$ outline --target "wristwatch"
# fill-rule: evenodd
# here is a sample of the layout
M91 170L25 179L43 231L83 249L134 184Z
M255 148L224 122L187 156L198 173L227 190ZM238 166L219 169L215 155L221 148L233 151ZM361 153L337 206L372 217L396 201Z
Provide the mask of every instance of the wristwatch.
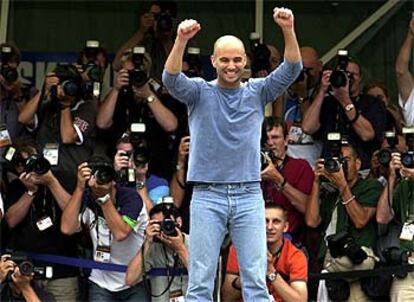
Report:
M136 184L136 188L139 190L143 189L145 186L145 182L143 181L137 181Z
M109 193L107 193L107 194L103 196L96 199L96 202L100 205L104 205L111 197Z
M271 283L276 280L278 273L276 272L272 272L274 273L267 274L266 277L266 281Z
M351 103L351 104L346 105L344 108L346 112L349 112L355 108L354 104Z
M153 103L156 99L155 96L151 95L147 97L146 100L147 104Z

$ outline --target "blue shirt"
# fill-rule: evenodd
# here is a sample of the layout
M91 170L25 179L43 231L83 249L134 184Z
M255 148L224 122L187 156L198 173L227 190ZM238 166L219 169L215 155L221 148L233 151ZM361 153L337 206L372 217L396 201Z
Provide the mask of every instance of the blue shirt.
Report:
M243 83L239 88L227 89L219 87L216 80L208 82L200 78L188 78L182 73L174 75L170 74L164 70L163 75L163 83L173 97L186 104L188 109L189 123L191 139L187 180L193 182L224 183L234 183L260 181L260 143L261 127L264 116L264 108L266 104L275 100L298 76L302 67L302 63L291 63L284 61L280 66L265 78L250 79L247 83Z

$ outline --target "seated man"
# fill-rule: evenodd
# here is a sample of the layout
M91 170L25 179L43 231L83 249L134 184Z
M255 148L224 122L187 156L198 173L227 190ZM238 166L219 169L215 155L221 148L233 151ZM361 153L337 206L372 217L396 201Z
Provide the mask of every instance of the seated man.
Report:
M132 285L142 278L142 262L144 262L146 272L153 268L162 268L179 270L187 267L188 259L188 250L189 238L187 234L181 232L182 221L178 209L173 204L163 203L154 206L150 211L150 220L146 232L147 236L144 245L144 256L141 249L129 264L126 277L127 284ZM188 276L182 274L174 275L174 271L168 271L172 276L158 276L150 278L152 299L152 302L169 302L171 298L183 299L186 293L188 284ZM174 224L175 228L167 228Z
M376 224L374 219L377 204L382 187L378 181L373 179L362 179L358 173L361 167L361 161L355 149L351 144L341 145L340 153L341 163L336 162L337 167L323 164L329 159L318 159L315 169L315 178L305 214L305 221L308 226L317 229L321 234L322 238L320 245L318 259L323 264L323 268L330 272L339 271L346 271L358 269L372 269L374 265L372 247L375 243L376 237ZM348 301L367 301L368 297L362 292L359 281L350 282L350 296ZM351 249L346 249L346 245L339 246L342 242L339 237L352 239L354 250L351 256ZM329 243L329 251L327 251L327 243ZM335 238L339 240L329 240Z
M267 204L265 209L267 244L268 248L267 257L268 261L266 278L269 291L275 301L307 301L307 287L306 283L308 278L307 261L305 256L302 251L295 247L289 239L284 239L283 234L288 229L287 212L282 206L273 204ZM227 271L222 290L222 297L223 301L237 301L242 298L241 291L241 280L239 276L239 268L235 249L231 245L227 265Z
M78 169L78 179L76 188L62 216L61 229L64 234L72 234L80 230L81 224L89 230L93 245L94 260L98 262L122 264L126 266L133 257L136 250L141 248L144 240L144 233L147 223L147 217L145 207L134 188L116 186L114 181L115 173L111 163L104 158L97 157L86 163L82 163ZM149 301L144 287L142 283L132 287L125 284L125 273L92 269L90 277L89 301Z

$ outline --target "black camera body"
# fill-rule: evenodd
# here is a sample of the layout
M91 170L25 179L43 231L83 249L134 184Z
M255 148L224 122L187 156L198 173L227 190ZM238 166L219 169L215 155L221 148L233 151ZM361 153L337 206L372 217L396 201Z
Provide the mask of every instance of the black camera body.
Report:
M398 143L398 137L397 137L395 132L393 131L386 131L385 133L385 137L388 143L389 147L387 147L380 149L377 155L378 162L383 166L387 168L392 158L392 153L396 152L397 151L395 147Z
M414 127L404 127L402 130L403 134L404 134L408 151L405 152L401 154L401 163L404 167L409 168L414 168Z
M33 172L39 175L41 175L45 174L49 171L51 167L50 163L43 155L39 154L33 154L26 160L25 165L25 171L28 173Z
M345 87L349 79L350 80L351 79L350 75L346 70L347 67L349 62L348 51L346 50L338 50L337 59L338 61L336 69L332 71L331 75L329 80L332 87L336 88Z
M138 166L143 166L150 161L151 154L149 145L145 135L146 128L145 124L141 123L132 123L130 129L130 141L133 147L133 157L134 163Z
M2 46L1 53L1 66L0 73L3 77L8 83L13 83L17 81L19 75L17 69L9 65L12 55L12 48L9 46Z
M327 134L328 154L329 155L324 158L324 169L329 173L334 173L340 171L340 166L346 164L346 163L341 154L342 138L341 134L337 132L331 132ZM346 173L346 169L344 167L344 173Z
M82 80L80 75L76 67L71 64L61 63L56 66L54 71L55 75L59 78L60 84L63 88L64 94L73 97L78 97L80 96ZM57 99L57 87L53 85L51 93L53 98Z
M146 84L148 82L149 78L148 72L144 69L144 60L145 48L143 47L134 47L132 53L132 62L134 66L134 69L128 71L129 81L130 85L129 83L130 88L134 87L139 88Z
M16 252L10 255L10 257L5 257L5 260L10 260L14 262L19 268L20 273L24 276L31 276L35 279L42 279L46 278L48 279L53 277L53 268L49 266L36 266L29 257L25 254ZM12 282L12 272L9 272L4 282L8 283Z
M156 21L157 31L162 32L168 32L172 30L173 26L173 20L172 16L168 13L164 12L156 16Z
M331 257L336 258L346 256L351 260L353 264L357 265L362 263L367 257L366 252L357 244L352 236L346 231L343 231L336 234L331 235L327 237L328 247L330 251Z
M127 168L122 168L118 173L118 180L122 183L126 184L129 187L135 187L136 185L136 178L135 169L126 167ZM129 151L124 151L122 155L128 157L128 159L131 159L133 154L133 150Z
M261 171L263 171L269 164L268 157L272 163L273 162L277 159L272 150L268 148L264 147L262 147L260 151L260 157Z
M116 179L116 173L113 167L110 163L103 161L96 160L88 161L88 165L91 170L92 176L93 174L96 179L97 183L100 185L106 184Z
M188 47L187 51L184 57L184 61L187 62L188 66L189 66L188 70L184 71L187 77L200 77L201 75L201 70L202 68L201 63L200 52L200 48L194 47Z
M260 42L260 34L254 32L250 34L250 47L252 55L252 59L251 66L252 72L255 73L261 70L265 70L269 72L271 68L269 58L270 60L271 53L267 46L264 44Z

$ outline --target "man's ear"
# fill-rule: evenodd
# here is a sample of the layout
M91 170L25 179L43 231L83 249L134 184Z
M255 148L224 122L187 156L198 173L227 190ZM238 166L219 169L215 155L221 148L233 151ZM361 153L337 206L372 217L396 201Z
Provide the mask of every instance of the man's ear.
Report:
M182 225L182 218L181 217L177 217L176 220L176 222L179 228L181 229Z
M215 57L214 55L211 55L210 59L211 59L212 66L215 68L216 68Z
M361 159L357 158L356 161L356 167L357 171L359 171L361 167L362 164Z
M288 221L286 219L285 225L283 231L284 233L288 231L289 225Z

